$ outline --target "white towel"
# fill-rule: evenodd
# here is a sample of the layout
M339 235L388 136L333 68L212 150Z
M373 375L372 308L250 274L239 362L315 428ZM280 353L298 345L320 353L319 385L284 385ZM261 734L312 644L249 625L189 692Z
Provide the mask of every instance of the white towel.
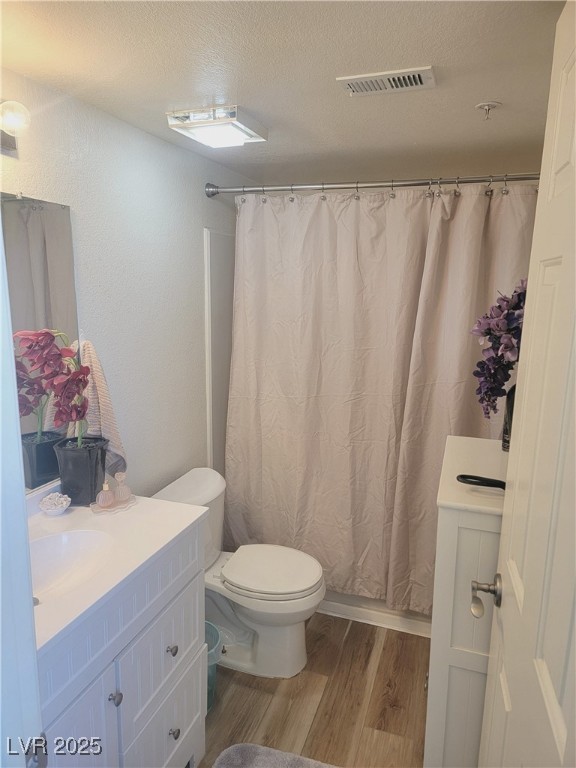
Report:
M81 342L80 349L81 364L90 368L87 387L83 394L88 398L88 410L86 416L87 425L86 436L99 435L108 440L106 459L106 473L112 477L116 472L125 471L127 465L125 452L118 429L106 380L100 361L91 342L86 340ZM52 397L46 408L44 423L44 429L54 430L54 422L55 408ZM77 423L69 423L67 437L74 437L77 433ZM71 345L75 352L78 348L77 341Z

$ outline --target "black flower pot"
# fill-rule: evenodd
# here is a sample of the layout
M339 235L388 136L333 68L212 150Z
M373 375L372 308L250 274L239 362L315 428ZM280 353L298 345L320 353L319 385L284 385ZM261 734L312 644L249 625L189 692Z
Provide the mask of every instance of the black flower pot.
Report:
M109 441L99 436L83 437L82 446L78 447L78 438L67 438L59 441L55 447L59 467L61 482L61 492L69 496L73 505L80 506L85 506L95 501L97 495L102 488L105 477L105 468L106 448Z
M503 426L502 441L502 450L508 453L510 446L514 406L515 390L515 385L513 385L507 393Z
M55 444L62 439L62 434L48 431L41 433L39 442L37 432L22 434L23 461L25 480L25 484L28 489L34 489L57 478L59 474L58 462L54 449Z

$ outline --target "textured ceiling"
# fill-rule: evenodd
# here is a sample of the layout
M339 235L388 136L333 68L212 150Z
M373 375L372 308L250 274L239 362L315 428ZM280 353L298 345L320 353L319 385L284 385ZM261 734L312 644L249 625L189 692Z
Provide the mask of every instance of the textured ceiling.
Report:
M555 25L563 3L522 1L402 2L255 2L236 0L217 2L2 2L2 65L39 82L63 90L157 136L230 167L261 183L296 183L536 171L540 166ZM167 128L165 112L212 103L238 103L269 129L269 142L222 150L207 149ZM337 77L432 64L438 85L434 90L369 97L349 97L336 82ZM487 99L504 103L487 122L474 105Z

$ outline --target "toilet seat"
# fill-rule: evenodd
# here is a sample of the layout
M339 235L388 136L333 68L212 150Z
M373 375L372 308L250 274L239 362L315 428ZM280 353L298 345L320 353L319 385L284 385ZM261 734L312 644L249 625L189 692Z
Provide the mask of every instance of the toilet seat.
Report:
M277 545L257 544L241 546L230 558L221 569L221 580L226 589L234 593L263 600L285 600L298 599L313 594L323 585L323 575L321 566L313 557L297 550Z

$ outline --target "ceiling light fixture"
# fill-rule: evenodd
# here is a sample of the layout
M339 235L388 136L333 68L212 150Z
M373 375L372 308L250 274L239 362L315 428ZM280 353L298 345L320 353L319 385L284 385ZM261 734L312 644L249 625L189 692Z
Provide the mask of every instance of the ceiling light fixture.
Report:
M22 104L15 101L7 100L0 103L0 149L3 151L13 151L17 149L17 137L21 136L29 127L31 120L31 116L29 110Z
M216 106L197 108L167 113L168 124L170 128L209 147L216 148L239 146L249 143L266 141L268 134L266 129L236 106Z
M31 120L31 116L29 110L21 103L14 101L5 101L0 104L0 129L7 134L13 137L19 137L29 127Z

